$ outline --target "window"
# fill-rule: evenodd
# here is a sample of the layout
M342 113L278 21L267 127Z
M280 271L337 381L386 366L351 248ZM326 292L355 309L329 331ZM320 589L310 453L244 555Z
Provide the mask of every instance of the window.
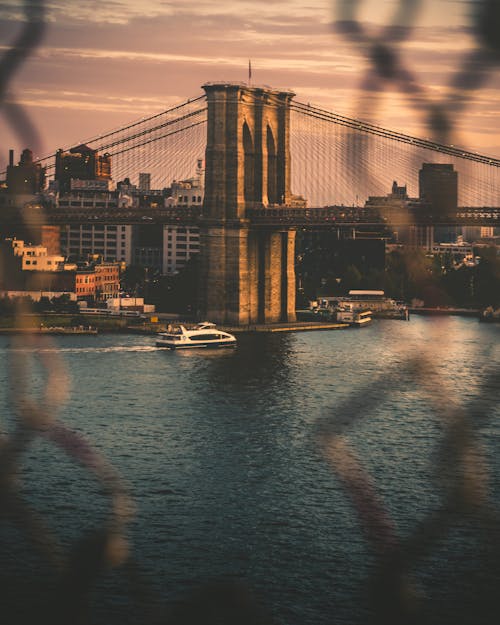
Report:
M30 260L26 260L26 265L31 265L31 261Z

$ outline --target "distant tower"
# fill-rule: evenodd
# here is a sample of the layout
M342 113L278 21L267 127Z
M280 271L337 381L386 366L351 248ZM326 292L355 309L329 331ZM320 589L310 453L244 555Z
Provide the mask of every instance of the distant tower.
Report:
M107 153L102 156L98 155L98 151L91 148L86 145L82 144L65 152L61 149L56 152L56 165L55 180L58 181L60 191L67 192L71 190L71 180L103 181L107 181L111 180L111 156Z
M454 169L453 164L423 163L422 168L419 172L419 198L430 205L431 210L435 213L444 214L450 214L457 210L458 202L458 174Z
M197 159L196 178L197 177L199 181L200 187L204 189L205 183L205 176L204 159L200 158L201 159Z
M149 173L139 173L139 180L138 187L139 191L144 192L149 192L151 188L151 174Z
M423 163L422 168L419 172L419 198L430 210L435 215L451 215L457 210L458 202L458 174L454 169L453 164ZM438 226L434 228L433 240L437 242L455 242L460 229L455 226Z
M33 161L33 155L31 150L25 149L22 153L18 165L14 165L14 150L9 150L9 163L6 174L6 178L8 193L25 195L30 195L38 193L43 190L45 182L45 169L40 164Z
M203 317L219 322L239 325L295 320L295 277L294 258L295 230L285 228L271 228L263 231L253 228L247 216L247 210L291 205L293 198L290 187L290 103L294 95L290 92L228 83L209 84L203 86L206 93L208 108L204 216L200 229L201 280L202 292L200 307Z

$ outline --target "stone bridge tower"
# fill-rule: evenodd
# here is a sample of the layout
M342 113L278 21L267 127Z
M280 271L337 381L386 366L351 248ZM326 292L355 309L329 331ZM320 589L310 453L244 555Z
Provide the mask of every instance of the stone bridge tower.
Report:
M208 112L204 211L204 217L200 225L201 275L201 314L208 319L221 323L241 325L295 320L295 273L294 264L295 230L255 227L247 217L247 210L291 205L289 132L290 128L290 103L294 93L238 84L210 83L203 86L207 96Z

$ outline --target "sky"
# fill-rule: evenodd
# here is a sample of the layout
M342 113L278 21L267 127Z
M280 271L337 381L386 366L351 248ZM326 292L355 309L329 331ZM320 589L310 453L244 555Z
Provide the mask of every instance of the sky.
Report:
M13 76L8 85L4 107L0 111L0 168L6 165L9 147L15 149L17 162L20 150L30 146L38 158L54 152L58 147L68 147L136 119L157 113L201 93L201 84L216 80L247 81L249 58L252 62L252 83L294 90L297 100L417 136L436 137L427 123L432 106L448 112L451 130L448 142L500 158L500 139L497 132L500 93L499 64L489 63L492 54L478 58L472 55L483 40L471 27L470 2L463 0L279 0L186 0L172 1L135 0L45 0L46 30L40 45ZM0 8L0 61L23 28L26 18L21 0L4 0ZM375 69L369 53L381 44L390 46L399 79L382 79ZM38 140L29 137L26 124L15 126L7 112L15 101L37 130ZM359 22L357 30L345 28L345 19ZM395 21L401 28L388 30L387 25ZM400 13L401 4L411 13Z

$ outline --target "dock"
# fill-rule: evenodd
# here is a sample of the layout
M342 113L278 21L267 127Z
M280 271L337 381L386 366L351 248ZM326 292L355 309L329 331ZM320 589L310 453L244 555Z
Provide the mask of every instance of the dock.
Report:
M6 334L11 335L20 334L53 335L97 335L98 331L97 328L91 328L85 327L81 328L77 327L49 327L44 326L40 327L22 327L0 328L0 334Z
M267 324L257 324L245 326L221 326L222 330L233 334L244 333L258 333L256 332L267 333L294 332L301 331L332 330L342 330L350 327L348 323L326 322L318 322L300 321L298 322Z

